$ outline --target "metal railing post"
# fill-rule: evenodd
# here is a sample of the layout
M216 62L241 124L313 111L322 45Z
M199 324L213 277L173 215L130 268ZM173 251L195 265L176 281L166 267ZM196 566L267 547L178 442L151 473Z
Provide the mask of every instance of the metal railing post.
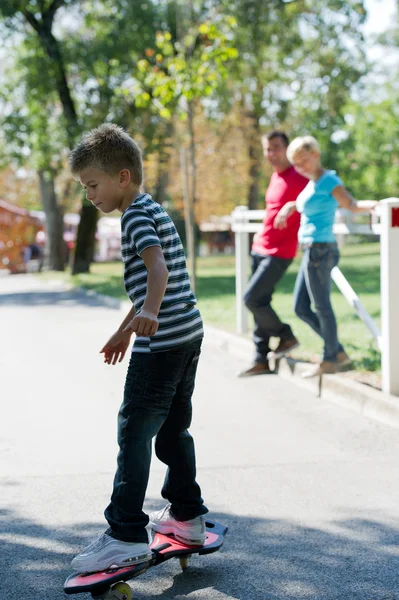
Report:
M236 329L239 334L248 332L248 313L243 301L243 297L245 292L248 281L248 258L249 236L248 231L241 230L239 226L248 223L248 208L244 206L239 206L232 212L232 227L235 232L235 253L236 275ZM239 225L235 230L235 224Z
M382 387L384 392L399 396L399 353L398 349L399 335L399 198L388 198L379 202L378 211L381 217L381 309L382 333Z

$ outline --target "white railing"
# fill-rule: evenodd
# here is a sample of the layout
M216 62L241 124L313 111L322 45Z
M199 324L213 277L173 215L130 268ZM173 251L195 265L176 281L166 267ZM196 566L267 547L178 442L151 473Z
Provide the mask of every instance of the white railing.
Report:
M359 224L354 221L354 215L345 211L337 211L336 221L334 225L334 232L338 235L358 234L365 235L380 235L381 249L380 253L381 267L381 312L382 336L376 324L361 303L357 295L337 266L332 272L332 277L337 286L371 332L382 352L382 375L383 391L399 396L399 232L399 197L381 200L369 224ZM248 312L242 300L248 283L249 265L249 235L262 230L263 210L252 211L243 206L239 206L232 213L232 229L235 233L236 259L236 293L237 333L245 333L248 329Z

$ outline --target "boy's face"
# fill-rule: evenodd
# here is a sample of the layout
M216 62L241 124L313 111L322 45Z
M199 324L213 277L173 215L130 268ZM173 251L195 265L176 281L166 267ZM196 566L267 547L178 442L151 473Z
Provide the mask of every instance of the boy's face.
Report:
M124 198L125 180L125 170L113 177L102 171L96 168L92 167L82 172L79 176L79 180L81 184L86 191L86 197L92 204L102 212L107 214L119 209Z

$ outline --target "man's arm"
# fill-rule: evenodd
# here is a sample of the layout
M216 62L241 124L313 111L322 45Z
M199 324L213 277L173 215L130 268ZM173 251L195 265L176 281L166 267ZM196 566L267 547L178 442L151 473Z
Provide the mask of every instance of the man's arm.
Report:
M274 228L281 229L285 228L287 225L287 221L290 216L295 212L296 208L296 201L289 201L282 207L276 216L273 224Z

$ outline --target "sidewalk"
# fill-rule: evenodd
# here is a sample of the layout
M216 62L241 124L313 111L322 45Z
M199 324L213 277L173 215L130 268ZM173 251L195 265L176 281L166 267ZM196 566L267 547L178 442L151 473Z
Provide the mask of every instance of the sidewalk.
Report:
M395 428L399 428L399 397L386 394L376 389L339 374L323 376L320 387L320 378L304 379L300 375L309 368L309 364L289 359L280 360L278 366L278 375L311 392L315 395L344 407L355 411L368 418L376 420ZM244 366L251 363L253 359L253 345L251 341L238 335L229 333L208 325L206 329L207 339L209 343L237 358L242 359Z

